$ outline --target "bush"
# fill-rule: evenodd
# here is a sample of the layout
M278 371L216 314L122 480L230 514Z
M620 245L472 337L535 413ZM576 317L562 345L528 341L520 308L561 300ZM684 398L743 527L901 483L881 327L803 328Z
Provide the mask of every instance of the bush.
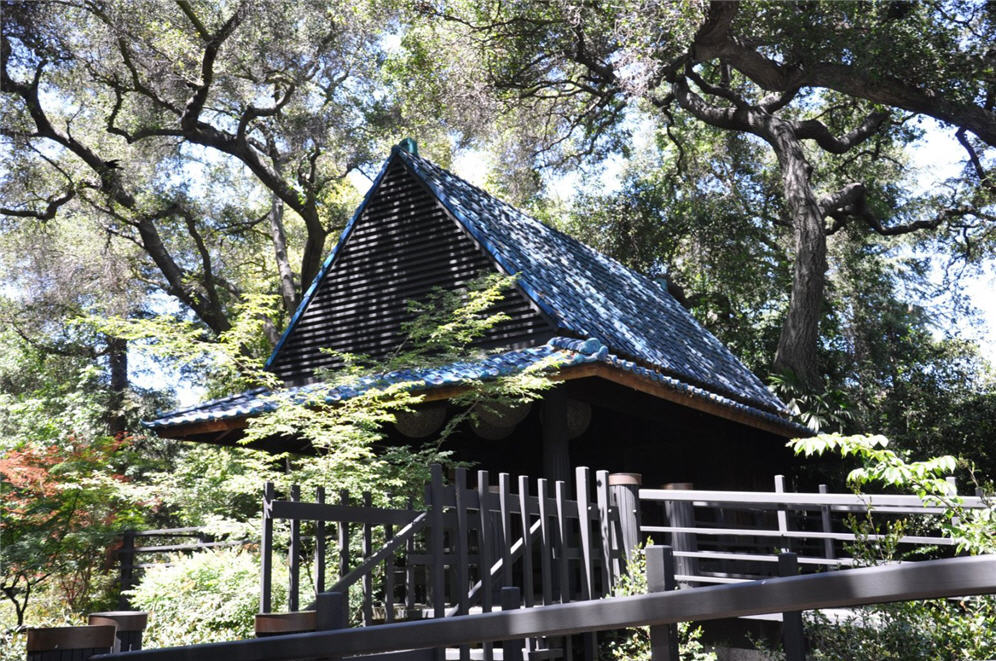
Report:
M639 627L617 632L609 632L602 638L600 658L616 661L650 661L651 657L649 627ZM643 546L639 546L632 553L627 569L627 573L620 578L613 589L612 597L639 595L647 593L646 557ZM683 622L678 624L679 650L679 657L686 661L716 661L717 657L714 653L707 651L701 642L702 631L700 627L693 627L691 623Z
M149 568L136 588L129 593L134 607L149 612L149 626L145 638L147 647L185 645L251 638L254 634L254 616L258 611L260 564L255 554L242 550L220 550L173 557L170 564ZM275 611L286 603L286 574L280 577L279 566L274 568L273 593Z

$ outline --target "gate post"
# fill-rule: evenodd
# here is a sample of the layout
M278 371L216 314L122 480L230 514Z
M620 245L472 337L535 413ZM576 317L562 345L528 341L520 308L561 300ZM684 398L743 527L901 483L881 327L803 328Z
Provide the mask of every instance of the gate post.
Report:
M619 524L619 536L616 541L618 550L622 551L623 559L622 566L618 567L617 575L621 574L630 560L630 556L641 540L640 525L639 489L642 483L642 475L638 473L613 473L608 476L608 482L610 494L610 503L616 508Z
M676 589L674 566L674 559L672 547L655 545L646 547L647 593L668 591ZM651 654L651 661L679 661L678 634L676 624L650 626Z
M135 558L135 530L127 530L122 533L122 547L118 550L119 568L119 608L123 610L128 609L130 605L125 592L133 587L134 580Z

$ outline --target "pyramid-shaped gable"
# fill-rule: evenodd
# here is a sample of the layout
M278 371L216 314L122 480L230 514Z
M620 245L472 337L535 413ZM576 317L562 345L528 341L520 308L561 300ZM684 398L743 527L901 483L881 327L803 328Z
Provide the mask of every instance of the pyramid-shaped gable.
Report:
M413 317L407 310L408 301L424 300L436 287L451 290L460 288L481 274L499 272L493 259L447 211L419 178L406 166L396 149L316 278L269 361L268 368L290 385L310 382L318 368L335 368L339 362L322 348L380 358L392 352L404 339L402 324ZM516 290L497 306L511 318L490 331L481 343L485 345L530 346L544 342L554 334L554 328L522 292Z

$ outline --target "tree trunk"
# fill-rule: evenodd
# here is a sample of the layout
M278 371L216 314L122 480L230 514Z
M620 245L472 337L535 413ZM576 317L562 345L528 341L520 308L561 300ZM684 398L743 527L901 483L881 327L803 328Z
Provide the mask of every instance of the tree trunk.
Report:
M810 167L806 159L800 142L786 125L774 128L771 142L778 156L783 184L783 191L794 229L795 254L791 295L788 313L783 323L773 366L777 371L791 371L802 385L811 390L820 390L822 382L817 355L819 336L819 325L824 297L825 277L827 268L825 227L818 203L809 181Z
M107 337L107 349L110 391L107 408L107 416L108 428L111 435L115 435L126 430L126 422L123 409L128 383L128 373L127 340L113 337Z
M294 283L293 273L289 261L287 251L287 241L283 221L283 203L276 194L271 194L270 229L279 277L279 287L285 310L291 316L295 311L298 303L297 294Z

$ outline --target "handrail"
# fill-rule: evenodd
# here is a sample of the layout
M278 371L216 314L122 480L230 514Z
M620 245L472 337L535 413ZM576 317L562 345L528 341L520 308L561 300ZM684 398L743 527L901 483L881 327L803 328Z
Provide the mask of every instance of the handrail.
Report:
M639 500L690 502L701 501L705 504L721 503L725 504L802 506L816 508L825 506L884 507L918 507L928 508L937 504L937 500L911 495L870 494L834 494L795 492L770 492L702 490L639 489ZM964 507L970 509L984 508L989 506L983 498L951 495Z
M212 661L222 658L243 661L278 661L335 655L353 655L409 649L435 648L538 636L557 636L637 626L672 624L683 621L700 621L780 612L856 606L877 603L996 593L996 554L845 570L829 573L760 580L751 582L497 612L345 630L322 631L186 647L154 649L94 656L94 661Z

